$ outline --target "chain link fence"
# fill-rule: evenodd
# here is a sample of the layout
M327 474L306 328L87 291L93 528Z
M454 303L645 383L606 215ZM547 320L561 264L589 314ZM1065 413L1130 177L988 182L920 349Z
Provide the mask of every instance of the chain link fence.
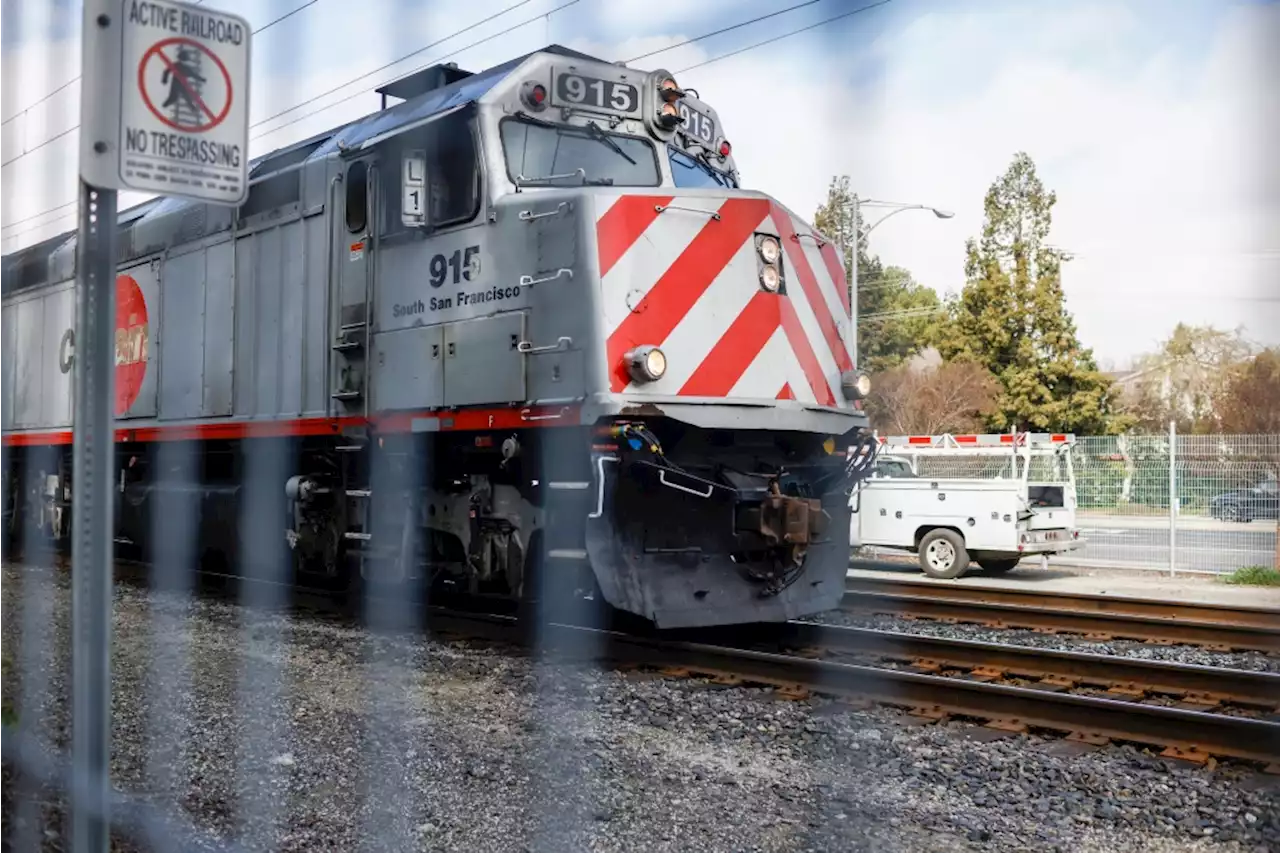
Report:
M1172 432L1165 434L1077 437L1074 459L1077 481L1078 523L1088 544L1070 558L1088 564L1200 572L1226 573L1248 566L1273 566L1276 561L1276 530L1280 507L1276 473L1280 468L1280 435L1179 435Z
M1227 573L1246 567L1279 565L1276 549L1276 529L1280 519L1280 491L1276 488L1280 465L1280 435L1180 435L1172 433L1111 436L1077 436L1070 456L1077 487L1077 520L1085 546L1055 559L1056 564L1192 572ZM1067 476L1064 454L1038 452L1025 459L1011 452L969 452L959 447L941 454L917 454L909 447L885 447L878 464L879 475L974 479L1020 479L1025 472L1030 484L1063 481Z

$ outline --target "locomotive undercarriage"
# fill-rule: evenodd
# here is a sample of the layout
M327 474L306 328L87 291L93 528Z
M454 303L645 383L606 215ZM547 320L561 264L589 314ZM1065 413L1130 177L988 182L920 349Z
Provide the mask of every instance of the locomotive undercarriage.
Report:
M233 442L189 446L187 471L175 481L160 465L161 445L121 447L116 517L120 540L154 558L158 506L178 507L194 516L182 530L193 541L178 551L238 575L246 542L258 542L256 558L270 556L300 583L351 594L377 587L449 592L528 603L601 602L668 628L783 620L838 606L847 564L848 493L875 452L866 438L852 440L860 454L829 453L820 435L758 431L715 432L661 420L512 432L271 439L255 450ZM21 524L65 545L70 531L70 447L25 449L5 484L9 542ZM279 507L277 533L247 541L242 534L250 488L270 490L269 504ZM252 471L248 459L276 459L271 472ZM261 481L278 473L272 489Z

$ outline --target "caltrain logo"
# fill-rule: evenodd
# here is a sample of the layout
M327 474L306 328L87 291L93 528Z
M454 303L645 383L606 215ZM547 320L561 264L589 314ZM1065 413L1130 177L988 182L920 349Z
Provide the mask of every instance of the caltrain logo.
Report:
M149 344L149 325L146 303L142 292L136 280L131 275L121 274L116 281L115 376L115 412L117 416L125 415L133 406L139 396L146 373Z

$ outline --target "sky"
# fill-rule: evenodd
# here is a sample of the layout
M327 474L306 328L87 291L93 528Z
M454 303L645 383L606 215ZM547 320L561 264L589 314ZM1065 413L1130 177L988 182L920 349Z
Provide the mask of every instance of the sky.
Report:
M769 193L803 215L812 215L835 175L848 175L862 198L935 206L956 214L944 221L917 210L896 215L871 233L871 250L944 295L963 286L964 241L981 231L983 194L1019 150L1027 152L1058 199L1050 241L1073 254L1062 282L1082 340L1108 369L1123 369L1134 356L1156 347L1178 321L1237 328L1259 344L1280 344L1280 166L1267 164L1264 143L1280 124L1280 3L1257 0L893 0L824 0L688 44L691 39L802 3L798 0L701 0L695 4L626 0L361 0L215 0L210 6L244 15L256 28L301 9L255 36L250 99L252 154L264 153L378 109L375 86L446 59L474 72L554 42L612 60L639 58L632 67L673 71L719 111L746 186ZM79 75L80 4L64 0L0 0L0 218L5 253L73 227L79 84L40 100ZM812 29L755 47L804 26ZM122 207L142 198L122 193Z

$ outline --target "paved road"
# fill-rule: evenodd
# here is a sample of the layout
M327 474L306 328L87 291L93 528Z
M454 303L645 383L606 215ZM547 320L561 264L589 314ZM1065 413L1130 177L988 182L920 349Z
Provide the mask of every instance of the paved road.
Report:
M1176 534L1177 567L1181 569L1208 571L1232 571L1243 566L1254 565L1270 566L1274 563L1275 541L1275 526L1253 524L1213 530L1181 529ZM1111 563L1126 563L1150 567L1167 567L1169 563L1169 530L1147 526L1122 528L1120 519L1108 519L1105 526L1093 526L1087 518L1080 521L1081 536L1087 540L1087 545L1071 553L1075 559Z

